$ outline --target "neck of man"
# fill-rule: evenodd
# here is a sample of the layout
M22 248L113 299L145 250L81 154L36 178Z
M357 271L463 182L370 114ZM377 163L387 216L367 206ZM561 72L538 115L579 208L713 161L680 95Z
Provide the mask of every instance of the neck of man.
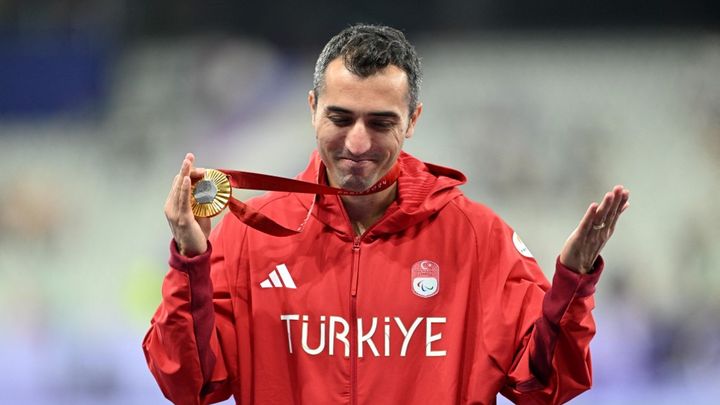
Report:
M389 206L395 200L397 193L397 183L380 192L363 196L340 196L349 218L351 224L356 235L361 235L381 218Z

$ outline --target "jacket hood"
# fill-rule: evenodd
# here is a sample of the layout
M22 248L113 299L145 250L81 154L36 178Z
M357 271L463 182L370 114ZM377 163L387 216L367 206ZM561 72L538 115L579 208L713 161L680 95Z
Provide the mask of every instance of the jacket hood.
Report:
M456 186L464 184L467 180L464 174L454 169L423 162L405 152L401 152L398 160L401 167L401 174L397 181L398 187L397 198L388 208L382 218L365 233L364 239L372 239L384 234L396 233L426 219L440 210L453 199L463 194ZM317 195L312 215L345 238L353 239L354 235L340 197L335 195ZM317 151L313 151L307 168L297 177L301 180L326 184L326 178L324 167ZM312 205L313 196L295 194L308 210Z

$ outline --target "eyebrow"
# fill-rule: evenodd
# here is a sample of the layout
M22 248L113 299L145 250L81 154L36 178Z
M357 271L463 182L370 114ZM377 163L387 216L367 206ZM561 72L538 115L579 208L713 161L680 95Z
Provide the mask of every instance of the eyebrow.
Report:
M396 119L400 119L399 115L392 111L374 111L369 113L369 115L379 117L384 117ZM346 114L353 114L353 111L337 106L327 106L325 109L326 114L331 112Z

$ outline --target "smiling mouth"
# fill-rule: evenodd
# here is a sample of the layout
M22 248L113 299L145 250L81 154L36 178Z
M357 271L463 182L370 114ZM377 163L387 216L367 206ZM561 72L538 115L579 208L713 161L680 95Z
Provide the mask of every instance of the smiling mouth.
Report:
M367 162L371 162L374 160L370 159L364 159L346 158L340 158L340 160L343 160L358 163Z
M360 155L356 156L350 155L342 155L337 157L340 160L346 160L356 162L360 162L371 161L373 162L377 160L375 156L367 155Z
M368 159L341 158L340 158L338 161L338 167L350 174L363 176L370 170L374 168L375 161Z
M340 158L339 161L344 163L345 165L354 166L362 166L369 165L375 163L375 161L371 159L364 159L344 158Z

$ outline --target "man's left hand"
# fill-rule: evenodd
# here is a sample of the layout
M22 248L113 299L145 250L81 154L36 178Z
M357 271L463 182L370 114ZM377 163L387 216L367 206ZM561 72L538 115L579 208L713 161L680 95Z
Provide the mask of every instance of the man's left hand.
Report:
M618 218L629 206L629 190L618 184L605 195L600 204L593 202L589 207L579 224L566 241L560 255L560 261L564 266L573 269L582 274L586 274L591 270L601 250L613 234Z

